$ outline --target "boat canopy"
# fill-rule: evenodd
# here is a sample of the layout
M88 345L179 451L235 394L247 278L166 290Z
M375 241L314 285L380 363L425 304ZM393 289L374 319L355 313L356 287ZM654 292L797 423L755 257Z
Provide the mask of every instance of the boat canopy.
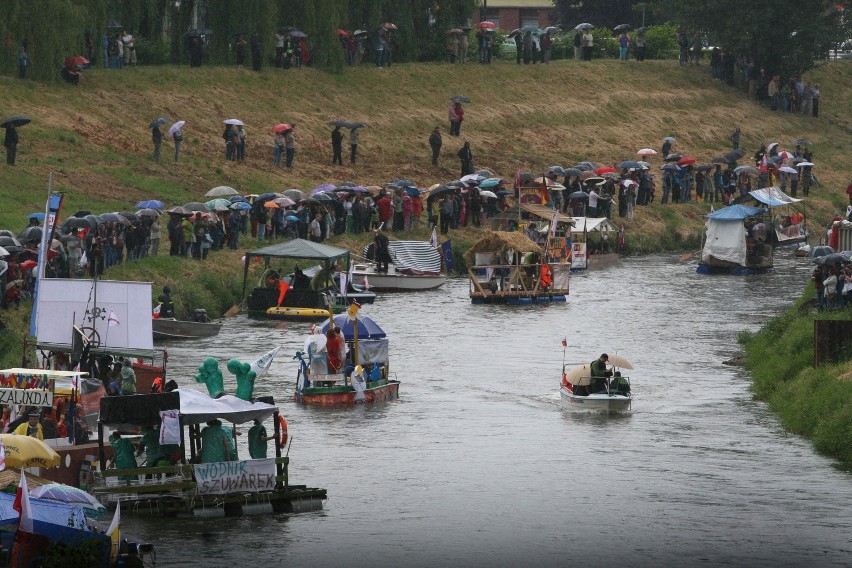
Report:
M786 205L801 202L802 199L795 198L788 195L782 191L777 187L774 186L750 191L749 194L760 202L771 207Z
M421 275L439 275L441 270L441 254L431 243L424 241L397 241L391 240L388 244L391 259L398 273ZM368 245L364 250L364 256L368 258Z
M357 316L357 327L359 339L376 339L386 337L386 334L379 325L370 318L366 316ZM334 316L335 325L340 328L344 336L345 340L350 341L354 340L354 331L355 327L352 320L347 313L342 313ZM329 325L327 321L321 329L324 334L327 330Z
M605 217L599 218L573 217L574 225L572 228L571 232L575 234L586 232L593 232L606 233L611 232L614 234L618 232L618 227L611 221Z
M552 224L555 214L557 224L572 224L575 228L578 226L577 219L564 213L557 213L554 209L544 205L533 203L522 203L517 204L498 214L490 217L492 224L492 229L497 230L505 228L507 221L535 220L536 222L545 221Z
M201 424L213 419L220 418L239 424L257 419L262 421L273 415L278 408L272 404L246 401L227 394L215 400L205 393L193 389L183 388L167 393L113 397L104 397L101 401L100 421L105 424L127 424L148 425L161 422L159 411L179 409L183 425Z
M706 215L707 218L717 221L741 221L747 218L767 212L767 210L763 208L759 208L742 205L731 205Z
M323 261L324 267L327 268L338 259L345 258L345 262L343 268L349 270L349 251L336 247L303 239L292 239L292 240L250 251L245 254L243 289L242 295L245 296L251 258L256 257L267 259L267 265L270 258L283 258L317 260Z
M469 263L473 263L476 253L494 253L512 250L518 253L542 253L541 247L528 238L525 234L515 231L489 231L484 236L474 243L471 246L464 256Z

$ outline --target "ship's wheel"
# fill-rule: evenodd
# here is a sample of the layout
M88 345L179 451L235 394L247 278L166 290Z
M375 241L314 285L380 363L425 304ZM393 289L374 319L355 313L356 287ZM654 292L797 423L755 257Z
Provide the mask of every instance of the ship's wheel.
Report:
M80 330L83 336L88 342L89 348L95 348L100 347L101 343L100 333L93 327L81 327Z

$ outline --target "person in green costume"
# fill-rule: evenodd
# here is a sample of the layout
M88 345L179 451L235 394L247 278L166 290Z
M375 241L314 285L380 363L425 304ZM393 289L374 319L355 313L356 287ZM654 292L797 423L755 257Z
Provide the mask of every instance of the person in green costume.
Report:
M222 429L227 435L228 451L229 461L238 461L238 456L235 441L235 436L243 434L230 426L224 426L223 424Z
M252 397L256 372L251 369L251 365L240 361L236 359L230 359L227 364L227 368L231 373L235 375L237 384L236 396L243 400L250 401Z
M200 463L210 463L230 461L230 448L228 440L228 435L222 427L222 423L218 420L207 421L207 426L203 428L200 434L202 446L200 453Z
M249 454L252 459L263 459L267 457L267 442L273 438L272 436L268 436L265 428L262 424L260 420L255 419L254 424L248 433L248 438Z
M113 432L109 438L109 442L113 449L115 468L120 470L129 469L135 469L138 467L135 456L135 449L131 441L122 437L119 432ZM137 476L119 476L119 479L126 481L135 479Z

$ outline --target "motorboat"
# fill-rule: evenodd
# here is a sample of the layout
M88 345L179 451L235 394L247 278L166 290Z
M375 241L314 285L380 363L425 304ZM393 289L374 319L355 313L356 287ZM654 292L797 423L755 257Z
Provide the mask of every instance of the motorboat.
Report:
M632 407L632 395L629 377L621 374L620 368L627 368L632 369L632 365L627 360L620 356L612 355L609 363L614 363L611 369L611 376L604 379L605 389L585 395L587 389L591 384L591 369L590 364L575 366L568 370L563 363L563 371L560 386L560 396L563 404L572 410L607 413L612 414L630 411Z
M352 286L360 286L360 289L379 291L418 291L436 289L447 281L446 275L441 273L441 254L431 243L422 241L389 241L388 246L391 258L387 271L380 272L376 263L369 259L374 258L373 245L366 247L364 252L366 260L362 262L355 262L351 271Z

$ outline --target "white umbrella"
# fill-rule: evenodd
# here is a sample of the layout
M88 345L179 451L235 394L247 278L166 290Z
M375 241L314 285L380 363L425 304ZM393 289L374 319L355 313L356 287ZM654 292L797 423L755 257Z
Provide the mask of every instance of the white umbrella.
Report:
M482 178L476 174L468 174L459 179L461 180L460 181L468 183L473 182L477 182Z
M478 195L491 198L497 198L497 195L493 192L486 190L480 190Z
M767 152L771 152L773 149L779 145L779 143L775 142L776 143L771 143L767 148Z
M590 365L587 364L574 367L565 373L565 377L568 382L574 385L581 386L586 386L590 385L591 372Z
M654 150L649 148L643 148L645 149L640 149L637 153L638 155L643 156L650 156L655 155L658 153Z
M777 171L785 173L794 174L798 173L796 169L788 166L783 166Z
M233 188L228 186L218 186L209 190L205 195L205 197L226 197L239 194L239 192Z
M796 167L805 167L814 166L814 164L810 162L805 162L798 162L800 163L796 164Z
M241 120L233 118L229 119L223 120L224 124L233 125L243 126L244 124Z
M613 366L631 370L635 368L632 365L627 359L620 355L616 354L608 355L608 363Z
M10 254L5 248L1 247L0 248L0 257L7 256L11 255Z
M168 130L168 135L172 135L179 130L186 124L186 120L180 120L171 125L169 129Z
M311 335L305 340L304 348L305 346L305 352L308 352L309 348L312 344L316 347L311 352L316 353L326 348L327 342L327 337L323 334L319 333L321 334Z

